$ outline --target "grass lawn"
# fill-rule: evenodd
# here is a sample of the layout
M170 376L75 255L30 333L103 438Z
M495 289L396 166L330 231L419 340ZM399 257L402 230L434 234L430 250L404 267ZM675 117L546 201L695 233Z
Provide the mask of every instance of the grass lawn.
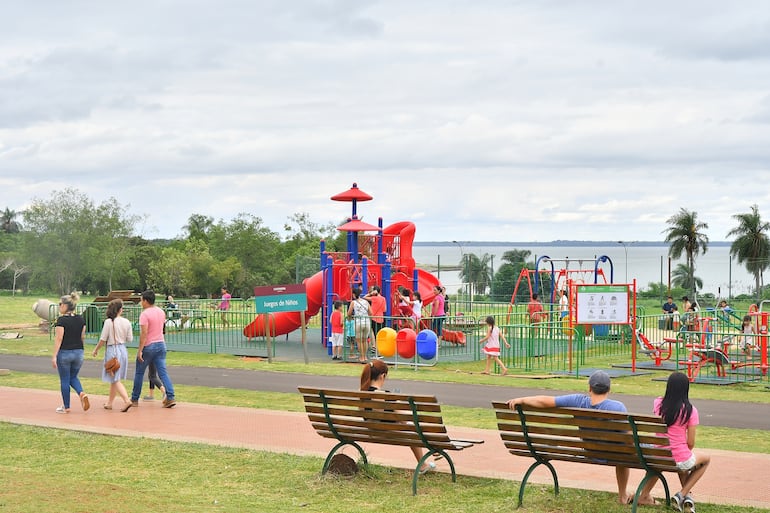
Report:
M368 511L461 512L479 510L490 512L515 510L518 482L461 476L454 485L447 474L421 476L418 497L411 496L409 471L375 465L351 479L319 476L323 459L201 445L99 435L44 428L0 424L0 462L4 470L0 475L0 511L50 513L64 511L102 512L187 511L247 511L282 512L295 511L353 513ZM479 375L479 362L443 365L418 371L402 368L392 370L391 379L479 383L561 390L584 389L585 379L563 378L535 381L531 377L505 378ZM524 510L550 513L627 512L630 508L616 504L614 494L563 488L559 497L554 499L551 487L528 484ZM194 402L303 412L301 398L295 394L198 387L179 385L177 393ZM308 373L308 365L278 361L271 364L224 355L169 353L169 364ZM745 446L755 452L770 453L770 441L764 432L717 428L699 428L698 446L736 450ZM749 384L732 387L693 387L691 397L762 402L770 401L766 388ZM23 339L0 340L0 354L51 355L49 335L25 329ZM447 424L494 429L495 421L487 408L442 407ZM28 298L0 298L0 324L21 323L38 324ZM58 376L51 374L14 373L0 377L0 385L58 390ZM649 381L649 376L618 379L613 388L616 393L647 395L660 394L664 384ZM321 363L312 365L312 373L358 377L359 367ZM698 512L760 512L769 510L698 503ZM95 378L83 378L84 386L93 394L107 394L107 385Z

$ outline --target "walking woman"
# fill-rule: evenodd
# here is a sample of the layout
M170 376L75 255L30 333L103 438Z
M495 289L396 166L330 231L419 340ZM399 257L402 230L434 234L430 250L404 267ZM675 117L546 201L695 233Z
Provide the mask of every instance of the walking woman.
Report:
M104 358L105 363L115 356L120 364L120 368L114 372L108 372L102 365L102 381L111 384L107 403L104 404L104 409L112 410L115 397L119 395L125 404L120 411L127 412L132 405L121 379L127 378L128 355L125 344L133 340L132 324L122 316L123 308L123 303L121 299L113 299L107 306L105 319L99 341L92 353L96 357L102 345L106 346Z
M54 349L52 359L52 367L58 371L62 398L62 405L55 409L57 413L66 414L70 412L70 388L74 389L79 396L83 410L87 411L90 407L88 396L84 392L78 376L84 360L84 345L86 326L84 318L75 312L76 305L79 299L78 293L74 293L60 298L59 307L59 316L55 325Z

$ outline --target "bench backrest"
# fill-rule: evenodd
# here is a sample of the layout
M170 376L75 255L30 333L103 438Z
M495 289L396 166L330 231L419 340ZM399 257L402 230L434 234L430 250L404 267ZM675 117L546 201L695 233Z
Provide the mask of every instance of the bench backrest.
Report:
M297 387L303 397L306 411L313 427L322 436L342 441L365 442L395 445L433 447L444 449L454 449L458 447L449 438L441 414L440 405L434 396L407 395L392 393L324 389L304 387Z
M541 408L526 406L518 406L516 411L509 409L506 403L494 402L501 438L511 454L550 460L561 460L637 468L649 467L658 471L677 471L669 448L663 447L668 444L667 429L661 418L655 416L576 408Z

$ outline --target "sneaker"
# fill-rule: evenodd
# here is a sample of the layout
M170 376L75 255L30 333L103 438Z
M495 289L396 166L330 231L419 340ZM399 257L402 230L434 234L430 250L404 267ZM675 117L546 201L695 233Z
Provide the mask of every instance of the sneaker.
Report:
M682 511L685 513L695 513L695 505L693 499L688 495L684 498L683 502L683 506Z
M59 414L65 414L69 413L67 409L62 405L58 407L57 407L55 411Z
M672 509L681 513L683 511L682 509L682 505L684 500L681 495L681 494L677 492L677 493L672 496L671 499L671 505Z
M173 399L164 399L163 402L163 408L173 408L176 404L175 400Z
M429 462L425 467L421 468L419 472L420 474L424 474L428 472L435 471L436 469L436 464L433 462Z
M143 400L148 401L152 401L156 399L153 396L147 395L143 397Z

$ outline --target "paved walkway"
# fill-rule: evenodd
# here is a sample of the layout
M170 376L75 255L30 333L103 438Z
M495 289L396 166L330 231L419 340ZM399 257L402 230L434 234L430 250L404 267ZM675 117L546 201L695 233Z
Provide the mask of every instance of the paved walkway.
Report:
M66 415L57 414L53 411L60 402L59 392L0 387L0 421L115 435L204 443L284 453L325 457L334 443L315 434L304 413L212 406L180 402L175 409L162 409L159 401L141 401L139 406L126 413L101 409L106 397L90 395L92 409L83 413L75 402L72 412ZM734 504L770 509L770 490L764 469L770 468L770 456L708 449L712 457L712 466L696 488L694 495L697 501L719 504ZM507 453L496 431L478 429L450 427L450 436L486 440L483 444L452 455L459 474L515 480L520 480L532 460L512 456ZM556 462L562 487L614 491L614 470L608 467ZM372 463L412 469L415 463L409 450L376 445L364 445ZM531 481L552 484L547 470L540 468L533 475ZM639 483L641 472L632 471L631 484ZM676 477L669 476L670 486L676 486ZM447 471L447 465L439 462L439 471ZM404 481L405 490L410 484Z

